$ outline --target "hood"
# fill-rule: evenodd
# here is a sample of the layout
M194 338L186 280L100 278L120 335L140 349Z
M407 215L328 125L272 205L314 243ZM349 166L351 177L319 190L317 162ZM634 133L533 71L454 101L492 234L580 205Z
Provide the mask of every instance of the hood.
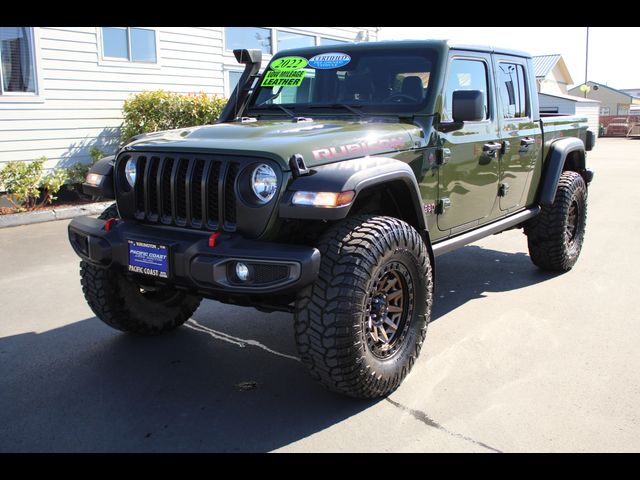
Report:
M371 155L377 155L397 152L412 148L420 138L420 129L412 125L399 123L323 120L295 122L291 120L263 120L254 122L238 123L227 123L160 132L131 143L124 148L127 150L195 153L200 152L249 156L259 156L271 158L279 162L284 170L288 170L288 160L292 154L302 154L308 167L314 167L319 165Z

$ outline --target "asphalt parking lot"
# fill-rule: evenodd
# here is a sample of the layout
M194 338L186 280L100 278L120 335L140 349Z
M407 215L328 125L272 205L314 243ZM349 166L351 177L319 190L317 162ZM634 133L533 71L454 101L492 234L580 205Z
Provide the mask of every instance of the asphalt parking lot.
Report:
M290 315L260 312L206 301L181 330L159 338L137 338L114 331L97 320L83 299L79 283L78 260L67 243L66 221L0 229L0 452L278 451L403 452L640 451L640 315L636 306L640 260L640 220L637 195L640 178L640 140L601 138L587 162L597 172L590 191L587 236L580 260L571 272L558 276L537 270L528 258L525 237L517 230L485 239L439 258L436 302L426 344L414 370L398 390L385 400L361 401L338 397L312 382L297 358Z

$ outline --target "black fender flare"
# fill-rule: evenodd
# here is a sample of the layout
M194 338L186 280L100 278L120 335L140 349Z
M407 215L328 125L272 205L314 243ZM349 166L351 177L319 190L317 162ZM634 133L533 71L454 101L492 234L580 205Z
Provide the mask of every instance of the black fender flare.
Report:
M423 210L420 192L414 172L407 163L389 157L366 157L314 167L309 175L300 176L290 183L279 204L279 214L281 218L320 220L339 220L347 217L360 192L368 188L391 182L402 182L409 193L418 223L415 227L420 233L428 230ZM306 206L295 206L291 203L293 195L298 191L325 192L338 192L355 191L354 201L346 206L332 208L322 208Z
M578 164L571 166L584 177L589 177L585 165L585 144L579 139L574 137L560 139L552 143L544 166L542 179L538 197L538 205L551 206L554 201L560 176L565 169L565 165L568 157L575 152L577 153ZM590 181L590 177L584 179Z
M97 183L86 183L86 180L82 185L82 189L85 194L102 197L108 199L115 199L113 170L115 162L115 154L101 159L91 166L88 174L94 174L99 175Z

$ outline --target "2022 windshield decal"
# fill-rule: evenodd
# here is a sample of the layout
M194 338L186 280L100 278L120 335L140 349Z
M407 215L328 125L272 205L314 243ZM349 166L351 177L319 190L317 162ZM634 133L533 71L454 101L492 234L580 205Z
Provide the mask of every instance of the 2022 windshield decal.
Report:
M269 64L270 70L266 71L261 83L262 87L299 87L305 78L306 72L303 68L306 67L308 62L306 58L296 56L280 57Z

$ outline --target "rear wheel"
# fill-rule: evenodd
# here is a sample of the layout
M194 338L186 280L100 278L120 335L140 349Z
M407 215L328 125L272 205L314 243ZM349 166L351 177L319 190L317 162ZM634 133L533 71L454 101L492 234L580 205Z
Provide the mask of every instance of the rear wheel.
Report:
M417 231L405 222L392 217L372 216L359 216L347 220L325 233L318 246L322 256L319 278L316 282L299 293L296 303L295 321L296 341L302 360L314 378L330 389L353 397L372 398L388 395L397 388L412 368L423 344L430 316L433 290L430 259L427 248Z
M541 212L525 226L525 233L528 238L528 245L530 256L534 264L543 269L555 271L568 271L575 265L580 254L585 234L587 210L587 186L580 174L572 171L564 171L560 178L554 202L551 206L543 206Z

